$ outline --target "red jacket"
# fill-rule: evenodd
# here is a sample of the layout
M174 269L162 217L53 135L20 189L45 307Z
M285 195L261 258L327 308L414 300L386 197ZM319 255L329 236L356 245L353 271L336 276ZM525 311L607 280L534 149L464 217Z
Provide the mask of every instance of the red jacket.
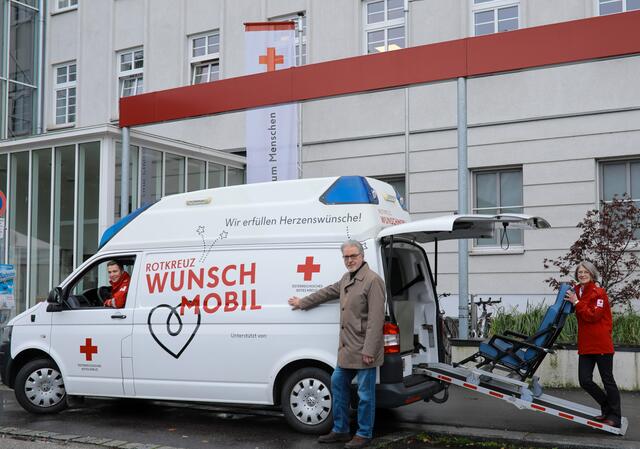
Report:
M605 290L594 283L590 282L584 286L578 284L575 288L579 301L575 307L575 311L578 323L578 354L610 354L614 353L612 334L612 316L609 301Z
M123 308L125 306L130 280L130 275L125 271L117 282L115 283L110 282L112 289L112 298L105 301L104 304L107 307Z

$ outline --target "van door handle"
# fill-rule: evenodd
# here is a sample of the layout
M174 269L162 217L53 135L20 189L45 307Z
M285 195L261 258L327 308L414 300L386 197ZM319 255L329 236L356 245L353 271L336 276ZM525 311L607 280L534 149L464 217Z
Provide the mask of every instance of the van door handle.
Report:
M126 315L119 314L118 314L111 315L111 318L114 319L125 319L126 317Z

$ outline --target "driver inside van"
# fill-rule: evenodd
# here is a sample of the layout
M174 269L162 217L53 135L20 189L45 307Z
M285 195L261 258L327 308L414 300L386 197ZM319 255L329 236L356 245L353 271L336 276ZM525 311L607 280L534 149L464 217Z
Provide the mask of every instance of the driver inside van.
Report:
M124 269L122 264L116 260L112 260L107 263L107 271L111 288L111 298L104 300L104 307L121 308L125 306L130 280L130 275Z

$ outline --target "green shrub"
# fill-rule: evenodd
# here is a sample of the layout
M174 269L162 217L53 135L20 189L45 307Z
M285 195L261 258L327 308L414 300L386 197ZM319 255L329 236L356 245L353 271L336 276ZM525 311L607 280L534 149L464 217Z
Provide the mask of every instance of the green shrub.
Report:
M549 306L543 302L535 305L528 303L524 312L520 312L513 308L507 312L504 308L499 308L492 317L491 334L505 335L505 331L510 330L527 335L533 335L537 330ZM629 312L613 314L613 340L615 345L640 345L640 315ZM577 321L575 315L570 314L556 343L564 343L575 344L577 340Z

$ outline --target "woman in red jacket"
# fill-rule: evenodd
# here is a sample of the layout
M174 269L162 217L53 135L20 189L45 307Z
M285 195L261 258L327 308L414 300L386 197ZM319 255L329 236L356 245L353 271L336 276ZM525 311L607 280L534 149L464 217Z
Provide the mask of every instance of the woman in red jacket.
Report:
M605 290L596 284L599 274L594 265L586 261L581 261L576 268L575 275L578 282L573 291L568 291L566 299L574 304L578 325L579 382L581 387L595 399L601 407L602 415L594 418L610 426L620 427L621 415L620 394L613 376L613 356L614 352L612 336L612 316L609 301ZM593 380L593 371L596 364L604 386L604 392Z

